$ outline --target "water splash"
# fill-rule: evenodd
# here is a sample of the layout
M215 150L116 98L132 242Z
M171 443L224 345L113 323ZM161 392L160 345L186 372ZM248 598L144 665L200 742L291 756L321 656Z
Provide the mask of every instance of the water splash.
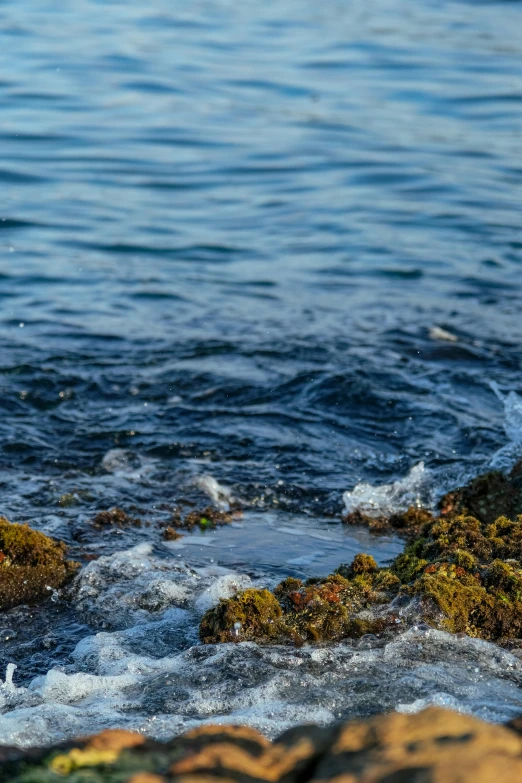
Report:
M389 515L398 511L405 510L410 506L422 507L429 504L429 474L425 467L424 462L420 462L410 470L406 477L395 482L377 487L366 483L357 484L353 490L344 492L343 497L346 513L359 509L369 516Z
M214 503L224 510L228 510L235 499L232 495L230 488L218 482L212 475L209 474L198 477L194 483L212 499Z
M505 394L500 390L498 384L494 381L490 381L490 387L504 406L504 430L510 442L496 452L491 459L490 463L490 467L501 470L507 470L511 469L516 461L522 458L522 398L516 392L512 390Z
M16 669L17 665L13 663L9 663L6 668L5 682L2 683L0 687L7 691L13 691L17 689L13 682L13 676Z

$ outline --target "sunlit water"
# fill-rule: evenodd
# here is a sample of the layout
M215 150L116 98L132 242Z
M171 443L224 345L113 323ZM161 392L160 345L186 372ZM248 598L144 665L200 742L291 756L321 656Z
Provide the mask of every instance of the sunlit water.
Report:
M519 660L490 646L412 631L385 652L376 641L364 653L342 645L327 652L196 647L201 590L227 595L227 579L269 584L285 575L324 574L363 548L385 562L399 551L401 542L339 527L344 496L379 504L399 503L413 491L427 503L491 463L506 467L522 452L522 405L513 392L521 392L522 286L522 5L518 2L299 2L295 0L135 3L29 1L0 7L0 223L1 513L66 539L76 557L99 554L124 560L97 582L95 593L35 610L17 610L0 618L0 660L18 663L13 682L29 691L4 686L0 741L33 744L109 725L131 725L162 738L203 719L246 720L271 732L310 716L322 722L391 708L416 709L430 699L500 720L522 711ZM247 510L238 525L165 546L156 523L181 499L209 502L197 480L209 475L226 485ZM96 511L118 504L152 524L127 530L94 531L89 521ZM423 461L422 481L374 494L370 487L400 480ZM166 569L153 600L145 573ZM178 593L182 562L192 575L188 594ZM98 606L106 590L112 617ZM137 555L114 555L140 545Z

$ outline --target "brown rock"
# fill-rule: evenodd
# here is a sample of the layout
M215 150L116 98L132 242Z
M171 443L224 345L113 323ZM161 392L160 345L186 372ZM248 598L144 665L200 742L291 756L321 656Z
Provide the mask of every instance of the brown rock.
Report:
M170 541L174 541L179 539L184 536L173 528L173 527L168 526L164 530L162 535L164 540Z
M522 739L505 727L485 723L477 719L438 708L430 708L416 715L389 714L377 717L365 723L348 723L342 727L330 752L326 753L317 767L314 777L317 781L333 781L347 783L431 783L484 783L499 779L506 783L519 783L522 779Z
M382 516L374 517L365 514L358 509L354 511L346 514L342 517L342 521L344 524L367 527L372 533L379 534L388 533L390 530L390 526L386 517Z
M319 745L314 740L317 733L323 736L325 731L316 727L308 727L295 730L284 735L278 742L271 744L259 733L239 727L203 727L195 738L193 734L185 735L183 740L197 739L199 747L192 750L183 742L185 752L182 758L171 766L170 773L176 776L183 775L186 781L201 782L201 776L222 779L223 777L243 781L294 781L298 775L302 777L304 772L317 760L319 750L323 750L325 745Z
M92 522L94 526L101 529L105 527L112 526L122 527L127 526L141 526L141 520L138 518L132 517L120 508L115 507L109 510L100 511L94 518Z
M119 729L107 729L96 735L87 738L87 743L86 747L95 750L109 750L119 752L124 749L136 747L145 744L145 739L140 733Z
M493 783L522 783L522 737L515 730L438 708L430 708L414 716L394 713L332 727L300 726L289 730L272 743L252 728L237 726L203 726L163 744L144 739L141 735L125 731L106 731L93 737L49 749L24 753L22 759L7 756L0 773L0 780L21 783L26 780L39 780L38 771L45 770L45 780L49 779L49 771L65 779L73 774L75 780L120 780L126 783L281 783ZM515 729L521 721L511 723Z
M364 513L358 509L343 516L342 523L347 524L367 527L373 534L383 534L396 531L402 534L409 536L416 534L423 528L423 526L434 521L434 516L427 509L410 506L406 511L394 513L388 518L384 516L372 517Z

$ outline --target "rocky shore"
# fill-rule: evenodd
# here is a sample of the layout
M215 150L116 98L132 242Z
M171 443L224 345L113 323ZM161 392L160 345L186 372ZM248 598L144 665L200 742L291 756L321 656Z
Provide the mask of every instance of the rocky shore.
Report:
M207 612L201 621L200 636L203 642L255 641L259 643L299 644L332 641L402 630L406 617L452 633L463 633L509 646L518 644L522 635L522 514L522 467L519 462L508 477L497 471L478 477L469 485L450 492L441 499L438 514L416 507L387 517L373 517L356 510L343 519L346 524L366 524L375 534L393 530L405 537L404 551L387 568L379 568L371 556L361 553L326 578L303 581L292 578L285 579L272 592L265 589L250 589L224 600Z
M294 727L272 742L253 729L240 726L205 725L163 744L147 740L139 734L119 730L105 731L95 736L49 749L26 752L0 747L0 780L12 783L133 783L313 783L475 783L518 783L522 778L522 746L521 725L514 721L507 726L492 725L468 716L433 707L415 715L389 714L358 722L350 722L326 728L309 725Z
M522 513L522 464L518 464L509 475L489 473L443 496L437 512L415 507L388 517L369 516L362 510L347 515L342 522L367 526L377 535L392 529L404 538L404 550L386 567L379 567L371 555L360 553L327 577L303 581L288 577L272 590L254 587L241 588L204 611L199 630L201 642L212 645L243 642L299 648L308 645L327 646L344 640L396 638L397 633L424 623L426 628L493 641L517 654L522 652ZM139 734L117 729L45 749L0 748L0 781L19 783L54 783L66 779L72 783L212 783L216 781L243 783L299 783L335 781L339 783L455 783L522 780L522 717L502 726L432 706L417 714L392 713L333 726L297 726L271 741L248 726L204 725L163 744ZM25 526L0 519L0 608L39 603L65 587L73 591L78 564L68 559L65 545ZM208 508L170 526L171 531L192 526L229 524L233 516ZM95 518L97 526L137 523L116 508ZM224 649L239 650L232 644Z

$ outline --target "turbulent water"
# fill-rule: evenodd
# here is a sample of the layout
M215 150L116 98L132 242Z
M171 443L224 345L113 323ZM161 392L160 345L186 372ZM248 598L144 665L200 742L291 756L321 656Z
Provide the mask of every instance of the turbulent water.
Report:
M0 618L0 662L18 664L1 690L0 742L35 745L109 725L130 725L162 738L201 720L245 720L271 733L302 719L327 721L392 708L412 710L434 700L499 721L522 711L522 669L518 658L493 646L420 628L404 629L392 643L371 640L324 649L259 649L252 645L198 646L197 619L220 596L251 582L270 585L285 575L325 574L363 548L384 563L402 548L395 538L373 539L365 532L340 528L342 507L394 508L413 498L432 504L440 493L492 464L506 468L522 451L522 333L521 2L376 1L373 5L327 0L318 5L294 0L119 3L8 0L0 7L0 226L1 512L66 540L85 566L72 599L55 594L43 608L16 608ZM181 501L225 500L230 492L245 507L238 525L164 544L157 524ZM88 520L115 504L151 523L138 528L97 531Z

